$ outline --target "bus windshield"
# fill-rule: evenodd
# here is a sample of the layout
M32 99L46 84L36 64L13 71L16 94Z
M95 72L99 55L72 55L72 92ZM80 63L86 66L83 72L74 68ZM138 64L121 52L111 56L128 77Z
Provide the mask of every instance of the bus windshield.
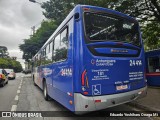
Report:
M111 15L99 13L95 13L85 12L84 14L84 18L85 28L86 36L90 41L112 41L125 42L130 43L137 46L140 46L140 42L138 28L138 23L135 21L130 20L119 17L118 17Z

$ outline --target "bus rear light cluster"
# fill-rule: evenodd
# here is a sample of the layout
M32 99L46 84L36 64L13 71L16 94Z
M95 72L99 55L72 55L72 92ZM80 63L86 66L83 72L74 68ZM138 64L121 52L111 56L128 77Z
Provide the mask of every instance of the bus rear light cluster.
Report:
M82 74L81 83L83 87L85 84L85 76L87 72L85 69Z
M87 74L87 70L84 70L81 77L81 82L82 86L87 86L89 89L88 79Z
M72 106L73 102L71 99L69 102Z
M89 11L91 9L89 8L83 8L84 11Z
M69 96L73 96L72 93L68 92L67 93Z
M86 91L82 93L85 95L88 95L88 92Z

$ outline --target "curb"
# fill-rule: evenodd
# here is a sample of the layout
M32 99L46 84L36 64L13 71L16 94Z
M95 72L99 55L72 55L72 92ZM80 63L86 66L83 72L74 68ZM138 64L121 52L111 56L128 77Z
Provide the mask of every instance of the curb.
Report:
M141 109L145 111L146 111L150 112L148 111L152 112L155 111L160 112L160 109L153 108L140 104L136 102L132 102L130 103L126 103L129 105L133 107L135 107Z

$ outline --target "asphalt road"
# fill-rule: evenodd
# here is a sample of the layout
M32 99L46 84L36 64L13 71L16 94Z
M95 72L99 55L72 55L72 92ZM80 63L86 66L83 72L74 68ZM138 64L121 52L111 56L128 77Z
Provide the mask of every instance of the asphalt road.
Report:
M10 80L7 82L9 83L4 86L5 87L0 87L0 111L5 111L3 110L8 111L12 110L11 109L11 107L14 101L15 97L17 93L17 89L21 79L24 79L22 78L23 74L19 73L18 72L15 80Z
M70 113L67 109L55 101L54 100L46 101L44 100L42 92L39 88L33 85L33 82L29 76L31 75L25 75L21 73L17 73L17 77L16 80L9 80L9 83L5 86L0 88L0 111L66 111L69 113ZM63 120L77 120L82 119L91 120L95 119L96 120L139 120L150 120L153 118L147 117L102 117L95 117L96 113L98 115L99 112L97 112L99 111L93 112L86 115L83 115L80 117L73 114L73 116L71 117L60 117L63 116L63 112L59 112L59 116L58 117L54 117L34 118L24 118L26 117L20 118L0 118L0 120L18 120L30 120L34 119L39 120L56 120L54 119ZM123 105L122 105L106 109L105 111L134 111L138 110L125 104ZM86 116L88 115L89 117Z

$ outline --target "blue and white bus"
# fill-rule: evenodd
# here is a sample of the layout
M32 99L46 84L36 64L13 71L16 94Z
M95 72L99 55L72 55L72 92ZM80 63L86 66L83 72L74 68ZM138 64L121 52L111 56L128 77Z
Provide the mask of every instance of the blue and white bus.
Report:
M46 100L50 97L57 101L70 110L76 113L79 111L86 112L99 110L118 105L132 101L145 96L146 94L146 83L144 74L145 68L144 50L138 23L134 18L116 11L104 8L85 5L77 5L69 14L34 57L33 58L33 73L32 73L34 84L38 85L42 89Z
M157 50L152 50L145 53L146 61L146 74L147 84L150 86L160 86L160 49L155 49Z

